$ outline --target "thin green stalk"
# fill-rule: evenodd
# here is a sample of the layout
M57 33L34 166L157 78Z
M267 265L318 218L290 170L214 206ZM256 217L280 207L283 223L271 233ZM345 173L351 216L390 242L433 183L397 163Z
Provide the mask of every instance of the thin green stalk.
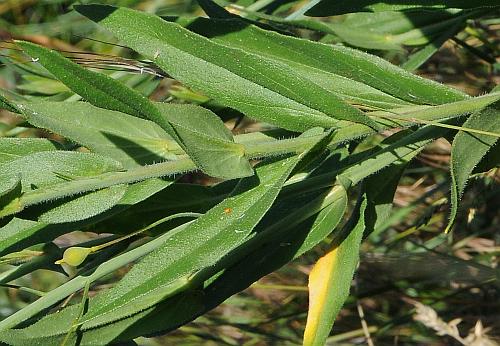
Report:
M63 255L63 258L55 262L56 264L67 265L72 267L76 267L83 263L89 255L107 247L111 246L124 240L128 239L155 227L168 221L178 218L192 217L196 218L203 215L202 213L185 212L183 213L179 213L167 216L139 230L118 238L112 240L105 243L89 247L79 246L72 246L66 249Z
M41 297L43 297L46 293L41 291L17 285L11 284L0 283L0 287L10 288L12 289L16 289L20 291L22 291Z
M397 116L391 115L379 115L377 116L389 119L394 119L406 121L410 121L419 124L425 124L450 129L467 132L474 133L491 136L498 138L500 138L500 133L498 133L471 128L461 126L457 126L438 122L434 121L423 120L415 118L405 118Z
M44 295L44 299L40 299L32 303L27 307L6 318L0 322L0 331L12 328L24 321L32 317L37 313L52 306L71 294L85 287L88 282L93 282L113 272L127 264L136 260L154 250L161 245L168 239L189 225L193 221L190 221L173 229L166 233L144 244L125 253L113 258L94 269L94 268L87 272L83 273L64 284L49 292Z
M183 213L179 213L167 216L151 224L146 227L126 235L112 240L108 242L98 245L90 247L93 253L107 247L145 232L157 226L166 222L177 218L192 217L196 218L204 215L200 213L188 212Z

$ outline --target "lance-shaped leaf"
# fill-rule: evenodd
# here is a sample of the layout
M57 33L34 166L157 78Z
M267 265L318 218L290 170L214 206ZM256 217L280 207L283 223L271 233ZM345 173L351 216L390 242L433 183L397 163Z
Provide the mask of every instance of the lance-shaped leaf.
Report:
M52 224L73 222L82 220L96 216L110 209L119 203L124 196L127 190L127 185L121 184L93 192L65 201L60 202L55 205L51 204L47 205L50 209L42 211L38 217L39 221Z
M451 27L455 27L454 32L464 25L468 17L478 16L477 12L458 13L450 11L436 11L432 13L419 11L410 13L392 12L366 13L356 13L347 15L345 20L340 23L333 23L329 24L333 31L343 40L351 46L370 49L402 49L402 45L408 45L413 46L426 44L446 31ZM453 33L446 34L450 37Z
M153 179L149 179L138 183L128 185L124 195L113 207L105 212L90 218L77 222L61 224L50 224L14 218L6 225L0 229L0 256L13 251L19 251L30 246L43 242L54 239L60 235L79 229L81 230L91 225L95 224L100 225L99 221L110 219L119 214L138 203L147 199L151 196L173 183L173 180ZM113 229L109 229L109 233L116 233L117 229L122 230L115 222ZM92 230L106 232L107 230L99 226L97 229L92 228ZM142 227L145 223L136 223L136 227L129 231ZM125 233L127 229L122 229Z
M109 342L126 340L135 336L173 330L179 324L187 323L203 313L213 309L232 295L246 288L263 276L279 268L301 255L322 240L335 229L345 212L347 205L347 198L345 190L339 186L335 186L330 191L315 198L311 202L312 194L306 194L297 198L291 198L276 205L266 217L269 221L266 226L261 229L259 224L259 235L251 239L248 246L252 251L218 276L204 289L203 293L201 310L188 316L183 315L165 321L158 316L176 309L164 303L153 309L140 313L120 322L86 331L82 340L94 340L96 336L103 332L108 335L112 333L113 337L105 340ZM188 294L175 297L200 302ZM117 331L126 329L126 333L121 334Z
M5 109L9 111L14 113L18 113L19 112L15 105L10 101L3 95L1 94L5 93L2 91L0 94L0 109ZM1 92L1 88L0 90Z
M466 128L489 132L490 134L473 133L465 130L459 132L453 140L451 154L451 176L452 180L451 187L451 204L450 219L446 231L449 231L455 220L458 209L459 200L464 190L469 177L476 166L494 145L498 142L500 135L500 103L498 101L471 115L468 119L462 126Z
M30 55L35 58L48 70L71 89L91 103L101 108L119 111L152 121L156 123L178 142L191 157L198 167L208 174L217 177L228 179L252 175L252 170L249 163L245 158L242 146L233 142L231 135L217 116L209 112L202 113L202 117L198 123L193 118L198 119L199 114L183 113L184 117L189 116L192 132L186 131L184 126L178 124L174 125L170 122L169 113L163 113L143 95L119 82L103 74L87 70L56 52L28 42L16 42L20 47ZM203 133L207 125L211 128L216 130L202 136L198 133ZM211 154L206 154L208 149Z
M16 248L12 246L19 242L22 242L22 240L30 237L38 231L48 226L48 225L43 223L34 221L21 219L17 218L13 218L11 221L4 226L0 228L0 256L3 256L9 252L21 250L21 248ZM34 244L45 241L45 239L36 238Z
M17 103L17 107L22 111L21 115L32 125L49 130L86 147L96 153L111 157L122 163L125 168L135 167L141 164L149 164L167 159L175 159L174 153L184 153L174 140L159 126L155 123L119 112L96 107L84 102L63 102L36 101L32 102Z
M118 285L90 300L88 313L84 315L80 321L83 330L96 327L109 322L115 321L146 309L156 303L181 290L186 290L190 285L201 282L218 271L213 265L219 261L248 237L254 227L270 207L291 171L300 160L302 154L262 165L256 169L256 176L242 180L235 190L233 196L225 200L190 225L166 238L162 245L133 267ZM45 336L57 336L62 339L68 331L68 326L55 326L49 331L34 324L32 329L41 338ZM38 306L45 306L42 299L34 303ZM208 277L204 277L202 269L210 268L207 273ZM14 337L20 333L11 333ZM30 310L30 314L36 313Z
M281 188L294 166L299 162L301 155L262 165L256 169L256 177L243 180L235 189L231 197L226 199L197 220L183 231L178 233L159 249L146 257L139 263L113 288L99 296L90 304L88 313L84 316L82 325L84 329L98 326L143 310L179 291L188 289L191 285L198 285L218 270L213 266L230 252L243 243L272 204Z
M99 108L83 102L66 103L60 102L37 101L33 102L16 103L17 107L28 122L36 126L50 130L83 145L96 152L116 159L128 167L151 163L167 159L176 159L176 154L184 154L184 152L163 129L154 123L122 113ZM241 160L245 160L242 146L239 152L232 150L224 151L227 145L232 146L232 135L212 112L203 108L190 105L165 104L157 103L157 107L170 121L183 136L185 143L203 152L229 172L237 170ZM202 146L209 143L214 144Z
M336 185L328 194L319 197L314 201L310 201L310 194L305 198L298 199L305 205L295 203L291 198L285 203L290 207L291 214L287 213L282 210L278 213L273 212L268 218L275 222L264 230L269 237L265 237L273 244L258 249L227 270L205 289L203 295L196 291L191 291L180 293L154 307L146 309L130 317L104 325L82 330L81 345L93 344L98 340L102 343L108 343L128 340L138 335L148 334L172 329L215 307L231 295L248 286L263 275L287 263L291 258L296 257L324 238L337 225L345 211L347 205L345 190ZM27 329L6 331L3 339L12 342L29 342L33 340L42 340L55 343L60 342L65 335L68 328L67 324L62 322L72 318L76 306L72 306L57 313L48 316L38 323ZM311 235L305 247L298 245L302 243L307 229L303 227L293 228L322 208L328 212L317 217L311 229ZM192 308L187 312L184 307L174 304L179 301L192 303ZM294 243L284 247L281 239L284 235L288 235L285 241ZM254 265L262 262L261 266ZM279 219L282 215L286 219ZM281 235L276 237L277 231Z
M80 12L111 32L128 46L152 60L167 73L195 90L200 91L225 105L236 109L254 118L292 130L303 130L318 126L325 127L334 127L336 118L361 123L376 128L375 123L357 109L344 103L339 97L319 85L307 80L283 63L268 58L218 44L186 29L175 23L165 21L153 15L129 9L98 5L84 5L74 7Z
M400 179L412 156L406 158L402 163L397 164L393 164L376 173L365 180L364 185L366 190L367 204L365 212L365 223L366 227L365 232L365 237L381 227L379 226L388 220L392 209L394 196Z
M114 324L102 326L98 328L86 331L82 340L94 340L97 335L104 333L111 336L107 341L124 341L137 336L146 334L170 331L176 328L178 324L183 324L216 307L232 295L246 288L263 276L285 265L291 260L299 256L322 240L335 229L345 212L347 205L346 191L337 185L326 195L319 196L315 201L311 201L311 195L307 195L303 198L291 199L285 203L284 210L277 211L273 206L272 213L265 217L273 220L272 215L276 216L273 223L261 230L267 234L256 242L261 245L255 248L256 243L251 246L254 250L214 279L204 290L201 300L202 305L200 310L188 315L181 315L171 319L163 319L159 317L168 312L175 311L176 307L168 306L168 301L150 309ZM200 298L188 293L173 297L179 299L193 300L193 303L200 303ZM308 222L304 223L310 217L312 224ZM320 210L318 215L309 217ZM124 334L118 331L127 329Z
M324 345L338 313L343 305L349 294L351 283L359 258L359 250L363 234L365 228L364 221L364 212L366 205L366 201L364 200L355 214L355 223L344 230L346 234L345 239L339 239L328 253L317 261L312 270L309 276L309 307L305 331L303 344L307 346Z
M347 0L339 0L335 1L327 0L323 0L305 13L309 16L316 16L320 17L336 15L347 13L367 11L373 12L384 11L407 11L420 9L433 10L439 10L451 8L467 9L482 8L489 8L500 7L500 5L497 0L484 0L480 1L460 0L386 0L382 1L376 0L361 0L354 2Z
M22 193L26 192L33 191L46 186L69 180L97 175L105 173L121 171L122 167L117 161L101 156L94 154L64 151L45 151L43 152L30 154L5 163L0 166L0 177L4 176L9 172L19 172L22 177Z
M340 46L334 46L297 38L262 29L241 20L218 20L198 18L179 21L190 30L205 36L218 43L249 52L253 54L279 61L295 70L302 64L301 77L310 79L337 93L347 100L353 97L359 97L353 101L361 99L398 103L398 99L421 104L442 104L467 99L467 95L453 88L420 77L410 73L394 65L379 57L346 47ZM319 78L320 74L326 72L326 76ZM360 90L358 94L352 92L356 89Z
M401 136L402 133L398 133L388 138L378 147L371 150L364 154L362 159L345 169L339 176L339 180L348 185L356 185L362 180L375 173L395 163L399 164L408 162L412 159L423 149L425 145L437 138L441 137L446 134L449 130L437 127L427 126L405 136Z

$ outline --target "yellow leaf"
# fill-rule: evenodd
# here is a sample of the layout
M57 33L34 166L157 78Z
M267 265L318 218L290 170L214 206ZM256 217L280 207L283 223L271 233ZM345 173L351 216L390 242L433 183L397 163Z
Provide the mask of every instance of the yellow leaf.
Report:
M330 282L329 278L333 273L332 268L336 265L338 256L337 257L338 248L335 248L319 259L313 268L309 276L309 307L305 331L304 334L304 345L315 345L315 336L316 338L318 328L321 322L321 317L323 313L323 308L329 293L329 286Z

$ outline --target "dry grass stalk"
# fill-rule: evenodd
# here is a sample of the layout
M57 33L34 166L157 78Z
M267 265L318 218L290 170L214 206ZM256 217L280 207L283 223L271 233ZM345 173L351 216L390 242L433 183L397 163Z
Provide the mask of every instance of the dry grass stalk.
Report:
M468 346L496 346L500 345L486 334L488 330L484 328L480 320L478 320L473 330L465 338L461 337L457 326L461 321L460 317L449 322L446 322L442 320L434 309L429 306L422 304L418 302L414 302L416 309L414 320L418 321L437 332L437 335L443 336L446 335L452 337L463 345Z

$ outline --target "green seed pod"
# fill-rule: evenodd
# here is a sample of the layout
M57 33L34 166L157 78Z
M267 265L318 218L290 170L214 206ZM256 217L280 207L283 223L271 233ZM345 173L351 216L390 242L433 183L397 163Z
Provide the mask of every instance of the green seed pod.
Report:
M55 262L57 264L61 264L65 263L71 266L75 267L79 265L84 262L88 255L92 252L91 248L79 247L70 247L64 251L63 257L62 259Z

